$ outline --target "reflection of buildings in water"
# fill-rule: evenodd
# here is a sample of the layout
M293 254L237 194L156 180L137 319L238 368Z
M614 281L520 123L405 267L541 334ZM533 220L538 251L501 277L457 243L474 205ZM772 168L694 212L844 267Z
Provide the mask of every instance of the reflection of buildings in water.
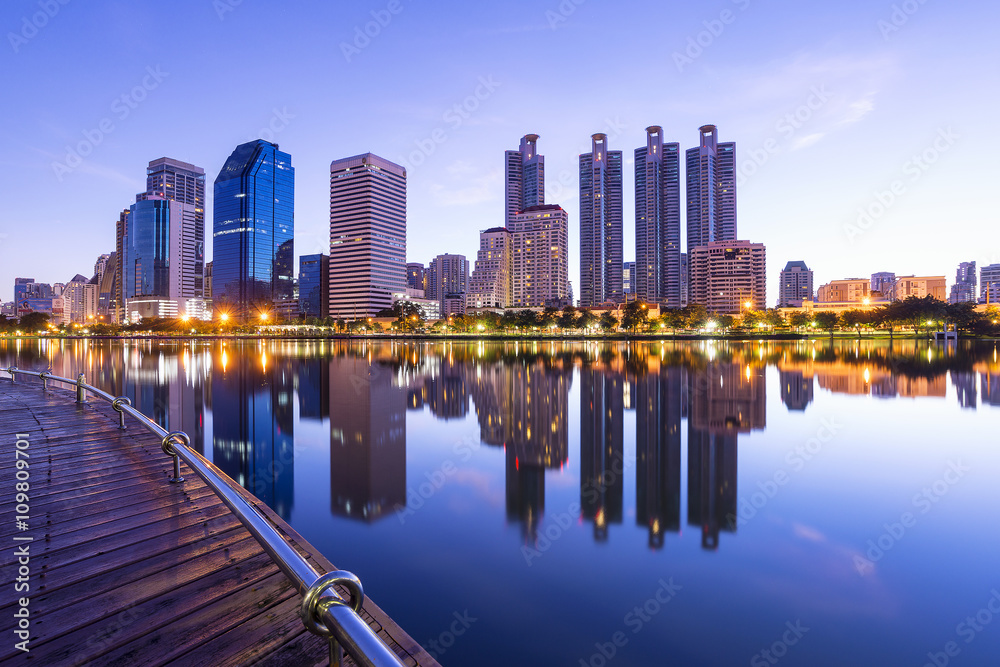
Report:
M459 368L449 363L443 363L440 368L439 373L425 380L427 402L433 415L444 420L464 418L468 413L469 398L465 381Z
M736 516L737 504L737 434L716 434L697 430L689 426L688 435L688 524L701 527L702 547L706 549L717 549L720 530L735 532L736 524L727 517Z
M561 467L568 459L568 436L566 420L568 412L568 397L573 372L559 364L547 367L539 363L498 363L491 364L472 363L466 367L466 384L470 389L480 427L480 438L483 444L505 447L507 514L508 521L521 521L525 536L533 540L544 508L545 469Z
M789 411L804 411L809 404L814 400L814 377L811 372L807 377L802 370L779 370L781 393L781 400L786 406Z
M957 393L958 402L961 408L973 409L977 409L977 398L976 375L975 371L950 371L951 379Z
M688 427L688 524L701 527L703 549L717 549L720 530L735 532L736 525L726 518L737 511L737 433L765 427L766 391L764 369L725 363L710 363L704 371L689 370L688 397L690 403Z
M521 523L523 535L533 543L536 539L538 525L544 512L545 504L545 467L520 461L513 449L507 449L505 453L506 469L506 515L508 521Z
M636 525L647 526L649 533L649 546L656 548L663 548L665 532L678 532L680 528L681 450L681 393L683 371L680 367L669 366L640 377L635 385L636 433Z
M624 455L623 439L624 379L622 375L609 373L590 367L580 369L581 385L581 433L580 452L581 510L583 517L594 522L595 540L604 541L608 538L608 525L622 522L623 509Z
M249 346L228 347L226 369L215 372L212 379L214 436L213 441L213 462L227 474L264 502L283 518L289 519L294 500L294 392L292 367L290 360L269 357L264 349L254 350Z
M327 362L316 358L301 358L296 361L296 369L297 391L300 419L321 420L329 417L329 366Z
M981 380L982 402L991 406L1000 406L1000 373L996 373L980 372Z
M329 387L331 507L333 514L373 523L406 502L406 448L405 419L407 389L395 383L392 368L356 357L336 357L329 362Z
M764 368L724 362L710 362L704 370L691 372L688 392L690 402L689 421L692 428L715 433L747 432L766 428L766 388Z

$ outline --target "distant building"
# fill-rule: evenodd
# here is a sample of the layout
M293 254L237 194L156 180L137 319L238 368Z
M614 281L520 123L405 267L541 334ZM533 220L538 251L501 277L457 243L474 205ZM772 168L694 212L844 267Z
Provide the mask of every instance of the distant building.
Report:
M976 303L977 299L977 285L976 262L963 262L959 264L956 275L956 282L952 286L950 291L949 302L953 304L957 303L968 302Z
M474 268L470 277L466 301L466 307L470 309L505 309L510 307L513 301L512 277L513 265L512 257L513 249L513 239L511 231L505 227L496 227L480 231L480 244Z
M441 301L441 317L449 317L455 315L464 315L466 310L466 297L465 293L447 293Z
M538 134L528 134L521 138L519 149L505 152L505 225L509 226L515 215L530 207L544 204L544 157L537 153Z
M871 274L870 288L873 298L877 298L880 296L884 299L893 301L896 278L895 272L880 272Z
M568 282L568 213L558 205L531 206L514 216L508 227L512 234L512 308L562 307L571 303ZM620 281L621 271L619 263L616 270Z
M994 305L1000 303L1000 264L991 264L980 268L980 303L982 303Z
M370 317L392 306L394 294L405 293L407 284L406 249L406 169L370 152L332 161L330 169L330 316L336 318Z
M418 289L424 291L426 290L426 271L424 265L420 263L406 263L407 289Z
M681 176L680 145L675 142L665 142L661 126L646 127L646 145L635 150L635 213L636 259L631 276L631 287L638 300L674 308L680 307L681 202L680 185Z
M411 303L419 308L422 317L426 320L431 321L440 319L442 315L441 305L441 301L436 299L427 299L417 294L423 294L423 290L410 290L408 289L403 292L392 294L392 306L400 302L407 303Z
M469 275L469 265L467 259L464 255L446 253L433 258L427 267L427 287L424 297L440 301L442 313L445 309L445 298L451 294L453 305L455 300L455 295L460 294L464 295L468 289Z
M299 288L298 311L305 317L325 319L328 315L329 295L329 256L324 254L314 254L300 256L299 275Z
M592 152L579 155L580 197L580 305L589 307L605 303L622 301L623 225L623 182L622 151L608 151L608 139L604 133L592 134Z
M802 301L813 298L813 271L802 261L789 261L780 273L778 303L778 307L802 307Z
M623 265L622 274L623 294L631 296L635 294L633 283L633 277L635 274L635 270L636 262L624 262Z
M276 302L293 298L294 258L294 171L289 154L280 151L277 144L258 139L238 146L225 162L214 182L214 218L213 231L214 245L213 308L241 320L254 319L271 311Z
M817 303L823 303L845 302L860 303L871 300L870 281L866 279L853 278L851 279L835 280L820 286L817 291Z
M894 300L903 300L911 296L922 297L929 296L942 301L947 301L946 282L945 276L922 277L910 276L897 277L894 289L893 296Z
M766 250L764 244L741 240L731 241L716 241L691 249L689 253L690 297L688 302L692 305L704 305L709 312L720 313L739 313L747 308L746 303L754 310L766 309Z
M681 308L687 307L689 300L689 266L688 253L681 253L680 260L680 278L681 282L680 303Z
M119 276L117 252L112 252L108 257L103 271L100 276L99 284L97 310L99 319L107 323L115 321L115 297L118 290L117 281Z

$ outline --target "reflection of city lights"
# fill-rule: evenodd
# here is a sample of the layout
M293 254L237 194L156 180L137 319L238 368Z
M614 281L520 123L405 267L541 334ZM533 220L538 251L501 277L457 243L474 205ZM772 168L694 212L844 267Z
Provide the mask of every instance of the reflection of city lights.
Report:
M745 370L745 375L748 382L751 378L751 368L749 364L747 364Z
M871 377L869 369L866 367L863 374L865 384L869 384L870 382L870 377Z
M227 366L228 361L228 357L226 352L227 351L223 350L221 358L222 368L223 366L223 371L225 371Z

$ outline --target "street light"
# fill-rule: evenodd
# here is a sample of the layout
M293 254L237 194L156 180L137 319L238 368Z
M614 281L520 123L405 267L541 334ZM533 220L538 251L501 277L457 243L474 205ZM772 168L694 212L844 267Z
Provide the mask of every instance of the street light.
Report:
M270 315L266 312L261 312L260 315L260 319L263 321L267 321L269 316Z
M229 318L229 314L224 312L220 314L220 320L223 322L227 322Z

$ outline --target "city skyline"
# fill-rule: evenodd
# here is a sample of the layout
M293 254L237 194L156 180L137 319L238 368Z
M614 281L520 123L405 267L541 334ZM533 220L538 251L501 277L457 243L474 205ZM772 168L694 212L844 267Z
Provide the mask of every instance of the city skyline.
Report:
M949 274L962 260L984 265L1000 262L990 242L972 247L973 232L993 222L994 213L977 193L988 191L991 132L971 140L978 127L990 127L995 90L967 86L955 74L968 61L991 62L997 51L985 32L997 7L975 5L982 20L971 25L963 13L926 3L911 15L893 18L892 4L847 3L836 8L764 5L743 1L715 7L670 7L661 22L636 22L654 6L636 2L623 8L573 3L572 12L525 2L451 13L403 7L374 37L358 38L378 7L315 7L307 24L248 4L182 3L177 16L154 14L152 8L97 4L84 12L69 4L28 39L20 33L38 5L12 2L0 14L0 25L7 26L11 85L23 93L23 103L9 110L10 148L0 173L12 192L0 232L0 300L11 301L13 278L26 275L47 283L65 281L114 247L113 219L142 186L139 170L152 158L166 154L204 167L212 179L234 145L258 137L275 141L296 157L297 254L323 253L328 196L324 167L335 157L372 150L409 168L411 245L407 260L424 262L443 251L474 256L478 230L504 224L503 170L498 157L528 131L540 135L547 162L546 201L565 206L570 218L570 248L578 247L576 157L587 149L581 139L601 130L626 154L625 171L647 125L661 124L666 138L693 147L695 127L711 122L740 147L740 236L766 243L772 259L767 281L772 292L785 261L802 259L815 270L817 283L884 270L921 275ZM595 54L568 61L566 49L605 30L624 31L655 35L662 49L662 91L649 92L638 69L624 66L624 56L603 61ZM296 39L276 61L240 39L246 31L265 24L283 36L295 27ZM444 33L466 57L428 51L397 68L401 55ZM268 83L239 108L220 103L225 90L264 75ZM159 53L166 36L180 32L181 43L196 41L206 49L199 56L174 49L169 64ZM358 89L363 112L337 110L335 89ZM117 27L154 23L163 28L139 38L113 39ZM319 84L287 68L293 62L321 62ZM27 254L39 229L57 240L45 253ZM624 220L633 220L634 190L626 176ZM597 76L606 81L601 96L587 96L585 81ZM241 72L221 67L231 53L248 64ZM634 247L634 228L624 224L624 247ZM102 39L109 47L96 52L82 44ZM954 221L955 235L941 233L942 220ZM578 258L571 252L570 277L579 276ZM536 103L542 99L558 102L550 112ZM187 113L197 95L199 114Z

